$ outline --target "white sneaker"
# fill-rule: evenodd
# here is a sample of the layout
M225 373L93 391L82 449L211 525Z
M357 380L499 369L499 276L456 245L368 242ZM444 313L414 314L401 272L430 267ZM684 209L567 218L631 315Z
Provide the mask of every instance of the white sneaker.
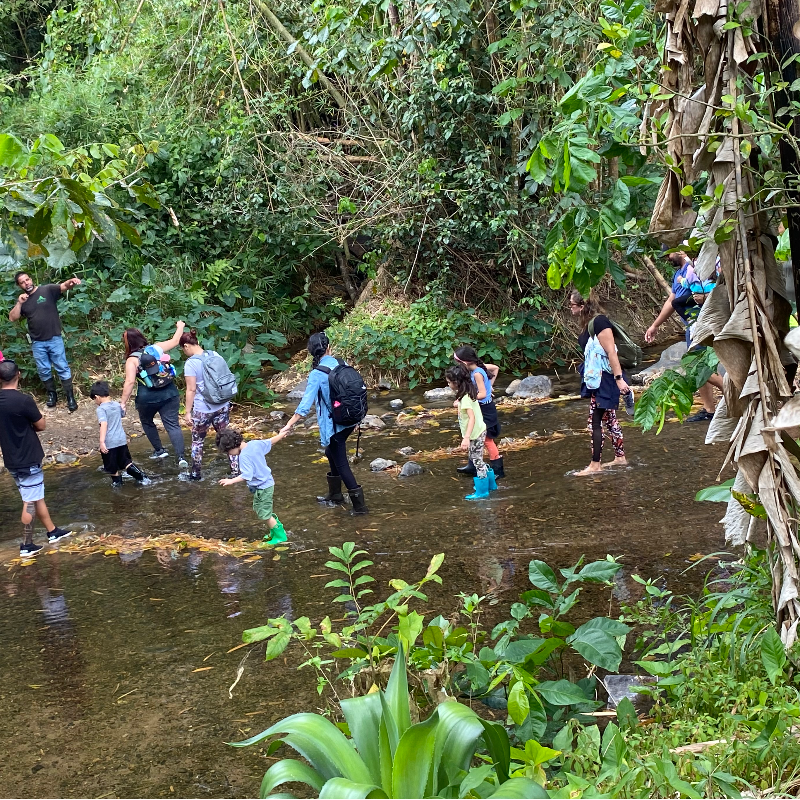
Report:
M189 465L185 458L184 457L180 457L178 461L178 467L181 469L188 469Z

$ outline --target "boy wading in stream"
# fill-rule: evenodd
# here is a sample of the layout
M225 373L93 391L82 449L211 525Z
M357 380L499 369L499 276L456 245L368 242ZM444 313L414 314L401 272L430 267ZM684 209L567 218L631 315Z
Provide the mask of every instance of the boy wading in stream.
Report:
M127 444L127 437L123 429L121 421L124 413L120 404L110 399L110 389L107 381L97 381L91 387L90 396L97 406L96 413L100 425L99 446L105 472L110 474L113 487L121 486L124 480L120 474L123 470L140 483L146 482L147 478L138 466L134 464Z
M461 447L468 452L470 462L475 465L477 476L473 478L474 492L466 496L466 500L488 499L490 491L497 489L494 471L487 467L483 459L483 452L486 434L486 428L477 399L477 390L468 370L464 365L457 365L447 369L445 376L450 388L455 392L458 405L458 414L462 440Z
M273 511L273 497L275 482L270 469L266 462L265 457L270 451L273 445L288 435L288 431L284 430L267 440L244 441L241 432L227 426L216 435L216 443L220 450L230 457L238 456L240 474L236 477L219 480L219 485L226 486L245 481L253 495L253 509L259 519L267 520L269 531L263 538L268 545L279 544L288 540L284 527Z
M31 396L18 391L20 374L16 363L11 360L0 361L0 445L5 465L20 491L23 507L21 519L24 530L24 540L20 547L20 557L32 556L43 548L33 543L34 522L37 514L45 526L49 542L56 542L72 532L54 526L44 499L44 476L41 464L45 455L37 433L46 429L46 422Z

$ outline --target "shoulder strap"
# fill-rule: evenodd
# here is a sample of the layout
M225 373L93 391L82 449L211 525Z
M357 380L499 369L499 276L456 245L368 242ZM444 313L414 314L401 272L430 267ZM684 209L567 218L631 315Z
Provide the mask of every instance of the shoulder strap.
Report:
M318 370L328 375L331 373L331 369L328 367L320 365L318 365L312 369Z
M589 334L592 338L595 336L594 331L594 324L595 320L597 317L597 315L591 319L588 324L587 329Z

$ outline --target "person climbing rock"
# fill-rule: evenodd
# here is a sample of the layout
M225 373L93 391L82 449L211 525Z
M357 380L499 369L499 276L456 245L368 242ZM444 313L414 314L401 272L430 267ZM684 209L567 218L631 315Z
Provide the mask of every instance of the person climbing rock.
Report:
M117 487L122 485L123 479L120 473L124 471L141 484L148 480L140 468L133 462L128 446L127 437L122 426L122 408L120 403L111 400L109 384L105 381L97 381L91 387L90 396L97 406L96 413L99 424L99 446L105 472L111 475L112 485Z
M240 432L233 428L227 427L217 433L216 442L219 449L230 457L238 457L240 474L235 477L220 479L219 485L228 486L241 482L246 482L253 496L253 508L258 518L267 521L268 533L264 535L264 541L271 546L288 541L284 527L273 510L273 499L275 482L265 458L275 444L287 436L289 431L282 431L267 440L253 440L245 442Z
M159 434L154 423L154 416L158 413L174 449L178 467L183 470L189 466L184 457L185 445L179 419L180 396L174 381L174 369L171 370L171 377L163 366L168 360L168 351L177 346L185 327L184 321L177 321L175 334L168 340L150 345L140 330L132 328L123 332L123 342L125 349L125 379L120 404L124 410L134 389L138 385L135 403L143 430L154 449L150 459L159 459L167 457L168 453L162 446Z
M469 459L475 466L477 475L473 478L474 492L466 496L466 500L488 499L490 491L497 489L494 471L486 465L483 459L483 451L485 443L486 429L477 399L477 388L471 377L470 372L462 363L446 369L445 378L456 396L459 422L462 438L461 447L468 452Z
M190 481L201 481L201 476L204 442L211 426L218 433L226 428L230 423L231 400L227 398L221 402L213 402L212 391L216 393L219 399L233 396L236 391L236 381L222 357L213 351L205 351L199 344L196 331L192 330L181 334L179 345L187 359L184 365L184 373L186 385L185 420L192 430ZM236 476L239 472L238 459L234 454L229 456L231 476ZM215 385L206 387L204 376L208 369Z
M572 474L582 476L599 472L603 467L601 460L604 437L602 426L605 422L616 456L609 466L627 466L622 430L616 415L621 395L630 391L617 355L612 324L599 304L592 297L585 299L578 291L572 291L569 297L569 308L573 316L579 317L581 328L577 343L585 353L591 338L601 349L605 359L606 368L600 370L598 387L588 387L583 364L581 368L582 377L581 396L590 398L588 425L591 435L592 458L589 466ZM589 335L589 323L593 321L594 338Z
M356 424L345 425L334 423L330 383L331 373L341 367L346 367L357 375L345 362L333 357L329 340L325 332L312 334L308 342L308 350L312 357L312 367L304 394L295 412L281 432L290 432L296 423L305 417L315 404L321 444L324 448L330 469L327 475L329 493L317 498L320 503L342 505L345 501L341 488L344 483L351 501L353 514L367 514L369 510L365 503L363 489L356 481L347 457L346 440L355 431ZM363 416L366 412L366 386L363 390Z
M59 284L35 285L33 280L27 272L22 271L15 274L15 282L23 291L9 314L10 321L18 321L21 317L27 319L28 333L38 374L47 392L46 406L50 408L57 406L58 396L53 371L59 376L69 412L74 412L78 407L74 394L72 375L66 355L57 303L64 293L81 283L80 279L73 277Z
M477 392L477 399L486 428L485 446L489 457L489 463L494 472L496 479L505 477L503 458L500 454L495 442L500 434L500 425L497 411L493 398L493 387L500 369L494 364L485 364L478 356L475 350L469 346L463 346L454 351L454 358L456 362L462 364L470 371L471 379L475 383ZM467 465L457 468L457 472L463 475L474 477L477 473L474 464L470 461Z
M685 325L686 344L690 351L704 350L705 346L693 346L691 341L692 327L699 315L703 302L715 285L715 281L700 281L694 270L693 264L685 252L677 251L667 254L666 260L674 270L672 290L661 311L653 323L645 333L645 341L650 343L654 340L659 328L675 311ZM709 421L714 417L715 405L712 386L721 390L723 385L721 376L714 372L698 390L704 408L687 418L685 422L696 422Z
M0 362L0 447L6 467L13 478L20 493L23 505L21 520L23 525L23 541L20 546L20 557L34 556L42 547L33 543L34 522L37 514L45 526L49 542L55 542L71 534L69 530L62 529L54 525L44 499L44 474L42 468L44 452L37 433L45 430L46 422L32 397L18 390L20 374L17 364L11 359Z

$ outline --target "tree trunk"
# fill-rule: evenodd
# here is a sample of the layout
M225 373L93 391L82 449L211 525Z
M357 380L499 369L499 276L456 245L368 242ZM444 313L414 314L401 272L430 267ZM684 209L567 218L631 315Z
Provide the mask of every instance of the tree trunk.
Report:
M354 285L349 271L348 262L348 257L349 253L346 242L343 242L343 250L336 250L334 255L337 263L347 292L354 305L358 298L358 293Z

